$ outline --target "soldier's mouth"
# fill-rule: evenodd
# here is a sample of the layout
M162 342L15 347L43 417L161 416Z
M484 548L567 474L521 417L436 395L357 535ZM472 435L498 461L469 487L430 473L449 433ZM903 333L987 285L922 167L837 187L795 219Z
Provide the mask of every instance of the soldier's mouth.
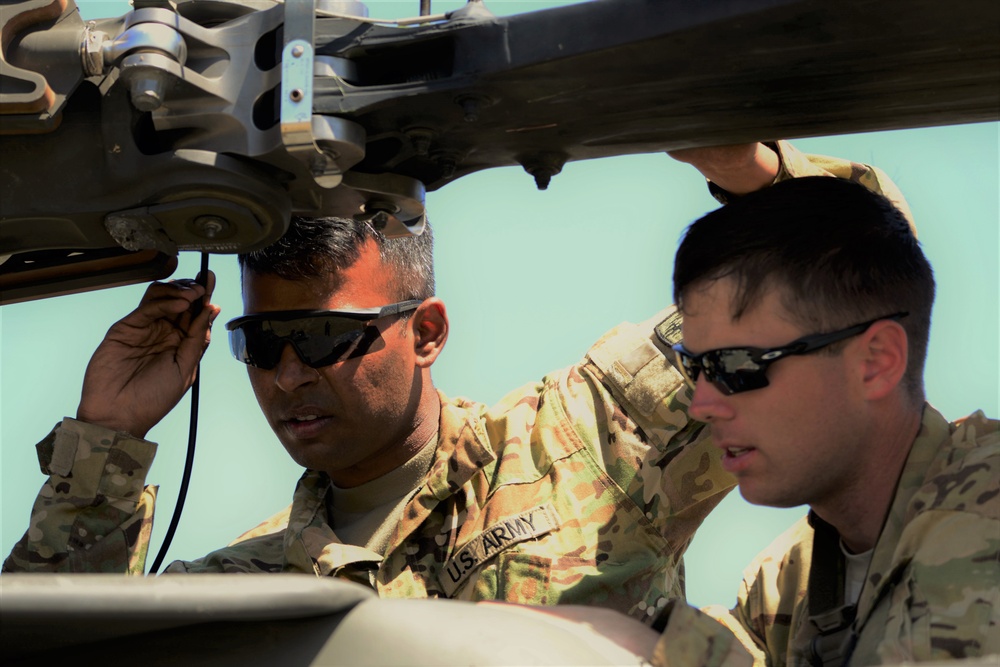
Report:
M303 406L297 409L288 411L282 420L285 430L293 437L297 439L307 439L316 437L335 420L332 415L326 414L316 406Z
M746 470L751 464L755 457L756 448L751 446L721 445L723 451L721 461L722 467L731 474L738 474Z
M749 447L725 447L725 455L729 457L737 457L748 452L753 450L755 448Z

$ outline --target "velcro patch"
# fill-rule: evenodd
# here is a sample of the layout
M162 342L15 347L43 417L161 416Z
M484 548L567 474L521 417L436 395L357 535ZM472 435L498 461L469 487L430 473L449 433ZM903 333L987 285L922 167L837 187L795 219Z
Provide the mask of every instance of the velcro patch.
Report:
M681 329L683 318L678 310L674 309L667 317L654 328L655 333L662 343L669 347L681 342L682 338Z
M451 597L462 584L481 564L514 545L558 529L560 524L559 517L552 504L548 503L517 515L498 521L477 534L451 559L445 565L445 571L440 577L440 582L447 596Z
M79 434L65 427L58 427L55 432L55 438L50 461L45 472L63 477L69 476L72 471L76 459L79 442Z

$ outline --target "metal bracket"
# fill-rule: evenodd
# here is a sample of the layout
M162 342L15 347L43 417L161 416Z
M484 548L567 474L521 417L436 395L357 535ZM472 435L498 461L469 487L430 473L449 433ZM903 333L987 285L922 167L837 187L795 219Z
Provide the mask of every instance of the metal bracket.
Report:
M315 140L314 131L316 127L331 128L330 119L313 115L313 82L316 61L314 43L315 13L315 0L286 0L284 4L284 42L281 65L282 78L280 108L280 126L282 142L290 155L305 164L319 186L329 189L339 186L343 179L343 173L364 156L365 133L362 126L337 118L338 132L320 145ZM348 152L353 154L348 160L340 148L354 148Z

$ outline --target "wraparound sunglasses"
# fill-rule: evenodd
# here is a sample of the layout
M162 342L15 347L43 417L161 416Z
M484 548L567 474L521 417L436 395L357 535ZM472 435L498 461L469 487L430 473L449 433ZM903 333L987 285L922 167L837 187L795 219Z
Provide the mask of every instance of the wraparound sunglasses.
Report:
M807 354L864 332L879 320L900 320L909 313L901 312L855 325L836 331L805 336L781 347L766 349L747 347L715 349L696 355L686 350L682 344L672 345L682 373L692 389L700 375L704 373L707 380L723 393L729 395L762 388L769 385L765 372L772 363L789 356Z
M414 310L421 304L422 300L408 300L380 307L352 310L301 310L279 311L247 315L232 320L225 325L229 335L231 352L236 359L248 365L267 370L276 368L285 345L291 345L302 362L313 368L319 368L366 354L379 336L378 327L373 324L378 320L398 315Z

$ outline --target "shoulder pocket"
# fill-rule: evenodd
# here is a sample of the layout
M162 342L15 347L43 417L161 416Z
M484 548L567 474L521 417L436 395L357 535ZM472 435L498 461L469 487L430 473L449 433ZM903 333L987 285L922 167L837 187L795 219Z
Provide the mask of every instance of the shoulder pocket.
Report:
M594 346L588 353L589 358L603 376L604 383L630 408L629 412L650 419L660 404L671 399L684 384L683 378L673 364L668 351L662 350L655 344L649 330L643 325L628 325L621 327ZM656 339L667 347L680 341L681 315L674 306L661 315L662 319L652 327Z

